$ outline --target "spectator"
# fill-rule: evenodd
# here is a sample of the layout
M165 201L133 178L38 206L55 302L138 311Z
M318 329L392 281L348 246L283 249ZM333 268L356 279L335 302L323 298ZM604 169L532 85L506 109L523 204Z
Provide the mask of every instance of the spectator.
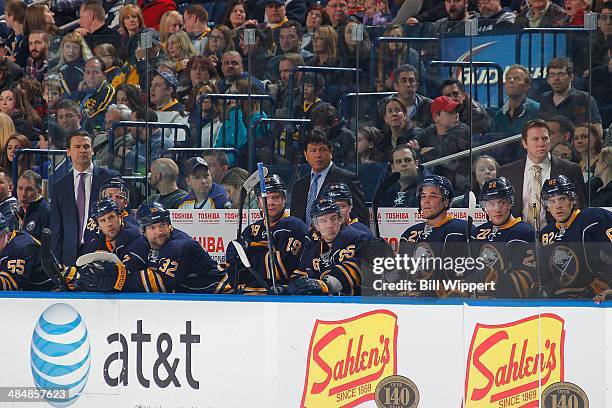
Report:
M233 34L227 26L223 25L217 25L212 30L208 37L208 40L205 46L203 55L208 58L217 71L220 76L222 73L222 56L228 51L234 50L234 45Z
M158 194L154 194L147 198L147 203L159 202L165 209L177 209L188 193L178 188L176 181L179 175L179 171L178 167L174 161L168 158L159 158L151 163L150 176L149 181L151 188L157 190Z
M25 98L39 115L41 118L45 118L47 115L47 107L43 97L42 84L35 79L23 77L18 81L18 86L24 93ZM44 122L43 124L43 130L44 128Z
M198 4L186 4L183 15L184 25L184 30L188 33L194 48L198 56L202 55L204 51L204 48L208 39L207 37L211 30L208 26L208 13L202 5Z
M470 143L469 130L468 126L460 122L457 111L460 105L456 100L446 96L440 96L432 101L431 108L432 117L434 123L425 129L419 138L420 154L421 162L426 162L443 157L468 149ZM469 159L463 159L450 161L430 169L433 173L449 178L457 191L465 191L469 186Z
M414 126L408 117L407 108L401 99L394 97L390 97L382 105L382 109L384 113L385 129L383 139L381 145L381 150L390 158L390 152L399 145L408 144L412 147L416 146L414 140L420 138L422 133L422 129Z
M591 72L591 82L598 85L591 88L591 93L599 105L605 105L612 104L612 93L608 92L612 87L612 36L609 36L608 43L609 46L607 51L608 61L601 65L594 67ZM608 18L612 19L612 12L610 15L601 18Z
M30 142L24 135L17 133L13 133L7 140L2 149L2 154L1 167L5 169L12 181L13 172L13 162L16 150L21 149L28 149L32 147ZM27 159L26 155L20 155L18 162L18 176L22 174L27 169Z
M223 55L222 64L222 70L225 78L219 82L218 86L221 93L227 93L227 92L231 85L242 79L246 79L249 77L249 73L245 72L241 56L237 51L228 51ZM255 86L257 92L263 95L265 86L255 77L251 76L251 84Z
M464 34L465 30L465 21L479 18L478 12L468 11L468 0L444 0L444 4L446 13L446 17L441 18L432 25L430 29L432 34Z
M360 23L370 26L384 26L390 23L392 17L387 11L388 7L386 4L386 0L364 0L363 5L365 10L361 13L361 19Z
M192 93L194 85L203 82L216 82L218 78L216 70L207 58L200 55L196 55L190 59L185 70L183 70L179 79L179 84L180 84L178 93L181 100L185 100ZM187 111L191 112L191 108L186 108Z
M75 31L84 37L90 49L93 50L100 44L120 44L120 34L114 29L109 27L106 23L106 13L102 4L99 0L86 0L81 4L79 14L79 27Z
M501 0L481 0L477 2L479 14L478 31L484 33L492 31L505 29L507 30L513 27L517 15L510 9L506 7L502 7Z
M522 28L539 28L560 27L564 25L567 16L564 9L550 0L528 0L528 7L523 8L518 14L515 20L515 26Z
M117 104L121 104L126 106L133 111L137 108L142 106L144 102L144 96L139 88L133 85L129 84L122 84L117 87L116 94L116 100Z
M590 206L595 207L612 207L612 146L607 146L601 151L600 159L596 165L595 170L595 176L602 182L597 184L593 183L590 196Z
M305 60L311 58L314 54L307 50L302 49L303 29L300 23L296 21L290 20L282 26L279 31L277 54L279 55L289 53L299 53Z
M325 11L330 22L333 27L338 27L342 26L346 24L348 19L348 4L346 0L328 0L325 6Z
M221 127L220 117L223 107L221 99L212 100L208 98L201 103L201 136L200 147L211 147L216 143L218 134ZM191 129L196 129L197 123L197 111L195 106L201 96L207 94L218 94L219 92L215 84L209 81L202 81L197 83L187 103L187 108L190 112L189 121Z
M248 6L248 13L250 16L258 21L267 23L266 28L274 28L281 25L273 21L283 21L284 19L280 17L281 15L288 19L302 22L305 20L306 6L307 0L271 0L276 2L276 10L268 10L269 6L269 0L264 0L262 1L251 1L247 2ZM276 24L276 26L271 26L272 24Z
M327 139L326 142L331 148L332 156L336 165L343 167L355 163L355 145L356 137L354 133L345 126L345 120L339 114L336 108L332 105L328 103L322 103L313 110L310 117L312 126L323 133ZM367 218L360 217L362 220Z
M0 110L10 116L17 132L26 135L30 141L37 141L39 134L43 133L43 122L38 114L27 100L24 93L17 86L0 92Z
M545 225L547 221L546 211L539 198L543 183L547 179L556 177L561 174L566 176L576 186L577 204L580 208L586 204L583 179L577 164L553 157L549 154L550 144L550 139L548 130L544 121L539 118L526 123L522 133L522 144L527 153L527 157L501 167L499 176L505 176L515 188L516 192L515 199L515 204L512 209L512 215L516 217L522 216L524 220L535 227Z
M313 36L313 51L315 55L306 62L306 65L322 67L335 67L340 66L340 62L337 56L338 35L332 26L320 26L315 32Z
M119 15L119 22L121 33L121 38L119 50L119 55L121 60L129 62L131 65L135 66L137 61L136 51L139 45L139 34L141 34L145 28L144 18L141 10L138 6L131 4L127 4L121 8Z
M97 57L92 57L85 63L84 82L84 86L82 91L78 92L75 99L79 102L85 118L84 129L92 131L95 129L99 130L103 129L104 115L108 106L115 96L115 90L106 80L105 73L106 67L103 61Z
M286 10L285 0L263 0L259 2L259 5L265 8L265 14L266 28L273 30L285 24L288 20L286 14L287 8Z
M160 39L163 48L167 48L167 44L168 38L170 34L180 32L183 28L183 17L177 10L171 10L164 13L161 18L160 23L159 31L160 35Z
M363 40L359 42L353 40L352 32L359 23L351 19L346 24L341 31L343 35L341 37L339 41L339 56L342 66L347 67L358 67L363 70L366 75L362 76L363 79L370 71L370 52L371 42L369 37L367 31L363 30ZM359 47L359 59L357 59L357 50ZM351 77L350 82L355 80Z
M241 30L238 36L239 49L243 58L243 65L249 63L248 55L250 51L250 66L247 66L249 72L256 72L259 77L272 79L272 75L267 71L272 70L276 71L272 65L273 56L269 49L270 49L270 39L264 30L255 29L255 44L247 45L244 40L245 31Z
M253 25L258 25L257 20L253 19L249 19L247 13L248 9L245 0L233 0L228 3L223 16L219 23L228 27L233 30L239 30L244 28L246 24Z
M126 126L119 126L114 129L114 149L111 157L109 157L109 140L111 130L114 124L123 121L130 121L132 112L131 109L124 105L117 104L113 104L109 106L105 116L105 133L101 133L96 136L93 142L93 147L96 163L101 166L106 166L116 169L120 169L122 165L122 158L127 155L127 150L133 143L132 136L126 130Z
M101 43L94 50L94 55L102 60L107 67L105 71L106 80L113 88L117 89L121 84L126 83L138 85L139 79L135 70L131 66L120 61L118 53L114 45L107 43Z
M20 75L17 76L24 76L21 68L6 58L0 58L0 92L15 85L12 77L17 75L13 75L14 72L16 72Z
M500 172L500 165L493 157L486 155L482 155L473 161L472 170L472 181L471 190L475 195L478 202L481 195L482 187L486 181L497 178ZM464 203L466 207L469 205L469 197L464 197Z
M220 184L229 170L228 160L228 156L224 151L216 150L211 150L203 152L203 157L207 164L214 183Z
M460 121L471 127L473 133L487 133L491 123L491 118L484 108L476 101L466 94L464 84L456 78L449 78L444 80L441 87L442 95L452 98L459 104Z
M26 9L27 9L27 4L21 0L7 0L5 4L5 19L6 25L14 32L14 45L12 48L12 52L15 62L20 65L24 66L28 56L28 51L26 55L22 55L23 49L23 45L24 39L27 45L27 36L24 29ZM23 60L23 64L19 63Z
M289 92L289 79L293 68L304 65L304 61L300 54L289 53L282 56L279 61L278 70L280 81L275 85L270 86L270 92L274 97L276 104L278 117L290 117L292 113L287 113L287 108ZM300 97L301 88L300 88L302 72L297 71L294 75L293 88L292 92L293 94L292 99L293 105L291 112L295 115L295 112L299 112L301 108L299 95Z
M0 111L0 146L3 147L5 146L9 136L16 132L13 122L9 115L5 113Z
M82 116L78 105L74 101L70 100L63 100L58 104L57 111L57 123L65 133L67 135L77 131L81 129L81 122Z
M185 164L186 183L190 190L189 195L185 197L178 209L221 209L228 208L231 204L227 197L224 189L218 184L213 181L206 161L201 157L191 157Z
M25 76L41 82L44 78L48 70L47 61L47 56L49 45L49 37L48 33L40 31L33 31L28 35L29 47L29 51L30 55L27 60L25 70Z
M360 127L357 133L357 141L356 139L358 160L359 164L362 165L373 163L381 163L387 161L384 153L379 149L382 143L383 135L378 128L371 126Z
M607 66L610 60L610 53L612 46L612 2L606 2L602 7L599 15L598 16L598 29L592 37L591 46L592 59L590 66L595 67L605 65ZM594 92L597 87L593 87ZM593 82L598 84L600 82Z
M548 128L549 128L550 140L553 146L558 143L564 142L564 143L572 141L574 129L574 124L566 117L562 115L554 115L545 120Z
M311 168L311 172L295 181L293 187L291 205L291 215L303 220L310 226L310 210L312 205L327 185L342 182L346 183L351 191L353 199L353 210L351 214L351 219L356 217L360 220L368 220L364 197L361 182L358 175L336 166L332 161L332 148L324 132L315 128L309 133L304 142L304 156Z
M30 5L26 10L25 14L24 31L24 37L20 44L20 49L16 50L16 57L15 62L20 66L25 69L30 56L29 47L29 35L34 32L40 31L48 34L52 34L56 32L54 16L47 4L41 3Z
M150 138L150 160L153 161L164 156L170 148L174 148L174 143L170 137L166 136L157 128L131 127L129 131L136 142L133 149L130 149L126 157L126 165L131 164L136 172L144 173L145 165L145 157L147 153L147 142ZM139 122L158 122L158 117L155 111L149 108L141 108L132 112L131 120Z
M546 120L550 117L554 115L560 114L565 116L574 123L590 122L596 124L601 135L603 132L602 122L597 104L594 98L584 91L580 91L573 88L572 83L574 78L573 69L573 64L569 59L563 58L553 58L547 66L547 81L553 90L544 93L540 106L538 117L542 118Z
M58 105L63 96L63 88L60 81L55 78L51 78L47 77L43 82L43 97L46 103L47 107L48 115L54 117L56 113Z
M584 17L585 13L591 10L591 0L566 0L565 3L565 9L567 16L566 25L573 27L584 27Z
M64 92L70 94L78 92L78 88L84 77L84 72L85 60L90 59L93 55L82 35L77 32L72 32L65 35L62 40L60 47L60 54L59 61L50 64L52 73L58 73L63 84L65 85Z
M383 197L380 207L391 207L418 208L419 204L417 198L417 188L424 178L431 175L428 169L419 164L419 160L416 151L407 145L403 144L395 147L391 153L391 173L400 173L400 177L397 183L390 187Z
M558 159L562 159L573 162L576 162L575 152L572 144L568 142L560 142L556 144L551 148L551 153L552 157L554 157ZM552 141L552 136L551 139Z
M27 170L18 178L17 191L18 206L14 212L19 230L25 231L40 241L43 229L49 228L51 215L49 205L42 194L42 179L39 174L31 170Z
M306 18L306 32L303 34L301 48L307 50L312 51L313 48L312 41L314 33L317 29L323 25L324 18L326 17L323 6L315 3L310 6L307 11Z
M419 77L417 69L413 66L409 64L403 64L394 71L394 88L397 92L397 97L406 105L408 112L408 116L413 125L418 127L425 128L433 123L431 115L431 104L432 100L422 95L417 93L419 85Z
M14 206L16 205L17 201L12 195L13 186L11 174L7 170L0 168L0 213L9 223L13 229L17 229L18 224L14 214Z
M579 163L584 179L585 183L589 181L589 179L593 177L594 171L603 147L603 142L601 133L599 133L599 129L593 124L586 123L582 123L577 125L574 131L573 142L574 148L578 155L579 159Z
M303 93L302 102L300 112L294 112L294 116L310 119L311 113L315 108L323 103L320 97L322 94L325 87L325 80L322 75L309 72L305 72L301 78L301 86Z
M521 133L523 127L526 122L537 117L540 104L527 97L528 92L531 86L532 82L531 76L528 69L521 65L511 65L506 72L504 85L508 98L504 104L495 114L491 124L490 131L494 133L502 133L517 134Z
M73 170L56 181L51 192L51 219L52 243L55 255L61 264L73 266L82 249L84 232L91 209L99 196L99 189L108 179L120 176L117 172L96 166L92 161L93 155L91 135L84 131L78 131L70 134L67 139L67 154L74 166Z
M221 183L231 204L233 209L238 209L239 207L241 189L249 176L249 173L244 169L237 167L235 167L228 170ZM254 209L258 208L255 194L251 194L251 202L245 204L243 208Z
M172 0L137 0L137 6L141 9L145 26L153 29L159 31L159 29L161 18L167 11L176 10L176 3Z
M166 72L161 72L157 71L153 76L149 90L150 94L150 102L152 106L154 106L157 113L164 112L177 112L182 115L185 109L184 105L179 102L175 97L178 86L178 82L175 76Z
M418 82L418 71L416 67L420 66L420 58L418 52L411 48L407 43L389 42L381 42L378 49L378 61L376 75L376 88L377 92L396 90L394 86L397 76L397 69L409 63L414 68L414 75ZM390 25L386 27L383 37L405 37L404 31L401 25ZM418 83L414 86L413 96L418 87ZM429 113L429 105L423 109ZM404 100L405 103L409 102Z
M188 34L183 31L169 34L167 41L166 52L168 59L174 63L176 72L178 73L185 69L189 61L192 57L196 56L197 52L193 46Z

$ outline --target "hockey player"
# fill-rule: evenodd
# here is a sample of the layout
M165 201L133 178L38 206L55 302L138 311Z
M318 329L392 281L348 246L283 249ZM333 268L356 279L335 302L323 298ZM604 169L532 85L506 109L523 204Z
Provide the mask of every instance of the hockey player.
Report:
M123 260L129 274L125 290L140 292L187 292L216 293L224 290L227 280L227 276L218 270L216 263L202 247L187 234L172 227L170 217L170 212L158 203L149 204L144 202L137 211L137 219L143 235L130 246L128 253Z
M327 197L335 201L340 208L342 221L344 225L350 225L368 235L372 239L376 238L370 229L362 222L366 222L369 220L360 220L357 218L350 219L350 213L353 207L352 202L352 194L346 183L341 182L337 183L329 184L322 193L322 197Z
M239 262L238 253L233 245L228 246L226 253L229 275L234 276L231 280L231 284L235 285L234 281L235 277L233 268L237 266L239 270L239 283L238 292L249 294L263 294L267 292L266 286L271 285L272 269L273 269L276 283L280 285L286 285L297 267L305 247L308 243L308 230L304 222L298 218L286 215L286 187L279 175L273 174L265 177L265 182L267 194L267 207L270 220L270 232L272 236L273 260L273 268L270 267L267 233L263 218L248 226L241 233L241 243L252 266L251 271L246 270ZM255 190L261 212L263 212L263 202L260 185L256 184ZM259 274L259 278L253 275L253 273Z
M530 298L535 283L534 252L535 231L532 226L511 214L515 191L511 183L504 176L484 182L480 197L480 204L486 213L489 221L473 229L472 234L472 240L474 244L474 252L485 264L485 268L468 277L468 281L495 282L495 291L484 294L496 297L507 298Z
M314 202L310 213L318 238L311 243L302 256L299 266L295 273L302 276L292 281L288 288L289 293L295 295L320 295L329 294L360 295L361 276L359 255L360 245L369 239L367 235L351 226L343 225L340 208L336 202L328 198L321 198Z
M422 261L417 270L408 271L411 275L407 278L418 282L417 289L409 294L413 296L436 296L445 297L450 295L443 289L443 285L437 286L441 280L454 280L462 278L461 270L452 268L440 261L467 256L467 232L468 226L466 221L457 219L447 213L454 194L451 182L445 177L437 175L432 175L424 178L417 190L417 197L419 204L419 212L426 221L412 226L403 233L400 240L400 252ZM419 281L431 281L431 286L421 285Z
M96 232L84 245L84 253L89 253L99 251L104 251L116 254L121 260L125 256L130 245L141 236L139 229L136 226L125 221L125 216L126 212L120 210L115 201L109 198L104 198L96 202L92 211L91 217L96 223Z
M18 225L18 229L24 230L38 240L40 239L42 230L49 227L50 219L50 210L49 205L42 194L42 180L40 175L31 170L27 170L18 178L17 189L18 206L12 208Z
M37 250L26 250L30 246L39 246L39 242L24 231L11 230L8 220L0 213L0 290L4 291L21 290L49 290L53 288L49 278L45 275L40 266L40 261Z
M542 229L540 236L542 247L541 281L545 292L550 296L560 298L594 297L609 289L612 275L612 213L604 209L596 208L577 209L577 197L574 184L564 174L546 180L542 188L541 198L547 210L555 220Z

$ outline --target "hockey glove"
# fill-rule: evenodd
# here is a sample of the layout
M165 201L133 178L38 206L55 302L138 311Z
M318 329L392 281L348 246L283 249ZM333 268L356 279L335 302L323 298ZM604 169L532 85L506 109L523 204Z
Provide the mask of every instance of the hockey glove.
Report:
M288 290L291 295L320 295L329 294L329 290L325 282L321 280L304 277L299 277L290 283Z
M75 286L78 290L94 292L102 292L121 291L125 283L127 275L125 266L121 263L115 263L103 261L89 263L78 268L78 276L75 282Z
M226 263L232 264L238 262L239 258L238 252L235 247L234 244L230 244L227 248L226 253ZM248 242L242 239L238 240L236 240L245 250L249 247Z

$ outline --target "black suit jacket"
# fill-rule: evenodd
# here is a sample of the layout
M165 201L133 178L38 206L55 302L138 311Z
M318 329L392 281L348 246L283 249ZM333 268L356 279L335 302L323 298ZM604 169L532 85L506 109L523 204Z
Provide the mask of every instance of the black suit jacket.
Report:
M78 225L78 211L75 197L73 172L72 170L55 182L54 187L51 192L51 215L52 247L55 255L59 262L65 265L70 266L74 265L79 254L79 246L80 248ZM99 197L100 188L109 178L119 176L118 172L104 168L94 166L93 171L93 176L89 200L89 215L91 213L93 206Z
M562 159L551 157L551 178L560 175L565 175L575 184L578 201L578 206L585 207L587 203L584 186L584 180L579 166L575 163ZM511 182L515 190L515 203L512 209L512 215L518 217L522 215L523 203L523 191L524 181L523 177L527 158L524 158L501 167L499 176L504 176ZM551 217L547 212L547 220L552 221Z
M359 221L369 226L369 214L365 205L365 201L361 181L358 175L354 173L340 168L333 164L324 180L322 187L319 191L319 198L327 185L334 183L345 182L351 191L353 199L353 208L351 212L351 218L357 217ZM308 193L310 188L311 176L310 172L306 175L296 180L293 185L291 205L291 215L305 221L305 215Z

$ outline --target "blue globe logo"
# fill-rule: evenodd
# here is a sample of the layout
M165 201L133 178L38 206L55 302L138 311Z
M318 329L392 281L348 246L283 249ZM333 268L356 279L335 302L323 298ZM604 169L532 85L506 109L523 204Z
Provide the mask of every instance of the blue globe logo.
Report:
M31 368L34 381L37 387L42 390L59 389L68 390L66 398L52 399L48 397L47 402L54 407L66 407L72 405L79 397L87 382L90 366L90 347L87 329L79 313L72 307L63 303L58 303L47 308L40 316L33 333L31 347Z

